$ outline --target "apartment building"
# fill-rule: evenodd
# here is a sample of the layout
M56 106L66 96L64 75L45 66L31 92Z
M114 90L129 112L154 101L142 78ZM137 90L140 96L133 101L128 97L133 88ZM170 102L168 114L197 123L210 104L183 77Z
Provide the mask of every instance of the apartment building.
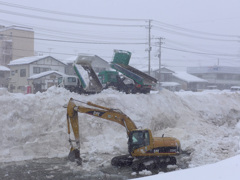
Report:
M10 63L10 61L24 57L34 56L34 33L33 29L24 27L16 26L10 26L8 27L0 26L0 65L6 66L6 65Z

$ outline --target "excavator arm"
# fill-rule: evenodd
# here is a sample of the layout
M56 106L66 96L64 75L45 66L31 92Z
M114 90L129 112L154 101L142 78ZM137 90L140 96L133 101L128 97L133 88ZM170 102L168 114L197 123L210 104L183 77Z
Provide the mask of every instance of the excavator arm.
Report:
M125 127L128 135L129 135L132 130L136 130L137 128L134 122L125 114L119 110L117 109L113 109L97 105L90 102L85 103L90 107L81 106L77 106L74 101L75 100L71 98L69 101L67 108L68 126L68 133L70 133L70 128L69 121L71 122L74 135L76 139L79 139L79 135L78 118L78 112L81 113L83 113L101 118L107 120L115 122Z
M69 140L71 147L69 158L70 160L79 159L77 154L79 154L80 144L79 130L78 113L84 113L90 115L117 123L125 127L128 137L130 133L130 132L137 129L137 128L134 122L125 114L119 110L117 109L113 109L97 105L90 102L84 103L87 105L85 106L80 106L75 104L75 100L71 98L68 103L67 108L67 120L68 128ZM70 134L71 132L70 123L72 128L75 140L70 140ZM74 147L72 143L72 142L76 142L77 147L75 149ZM80 102L83 103L85 102Z

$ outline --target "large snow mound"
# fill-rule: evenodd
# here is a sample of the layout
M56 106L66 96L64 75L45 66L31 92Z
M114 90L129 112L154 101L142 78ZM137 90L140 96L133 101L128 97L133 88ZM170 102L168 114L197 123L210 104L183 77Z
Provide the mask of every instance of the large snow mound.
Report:
M66 156L69 152L69 147L67 129L66 110L63 106L68 103L71 97L85 102L89 101L103 106L120 109L132 119L138 127L149 128L152 130L154 136L171 136L179 139L183 150L188 150L192 152L188 162L190 167L216 162L233 156L240 153L240 102L240 94L228 92L200 92L198 93L186 92L173 93L165 90L155 93L147 94L126 94L111 90L106 90L99 94L91 95L81 95L73 93L61 88L52 87L43 93L31 94L26 95L10 93L3 89L0 89L0 102L1 106L0 111L0 161L13 161L44 157L61 157ZM116 154L123 154L127 152L127 136L124 128L118 124L87 115L79 113L81 144L81 152L83 153L95 155L103 153Z
M240 176L239 170L240 164L240 155L234 157L232 157L226 160L224 160L220 162L199 167L182 170L177 171L168 173L162 173L157 175L146 177L141 178L137 178L137 180L154 180L158 179L165 180L175 180L180 178L178 177L182 177L179 179L190 180L229 180L227 179L235 180L239 180Z

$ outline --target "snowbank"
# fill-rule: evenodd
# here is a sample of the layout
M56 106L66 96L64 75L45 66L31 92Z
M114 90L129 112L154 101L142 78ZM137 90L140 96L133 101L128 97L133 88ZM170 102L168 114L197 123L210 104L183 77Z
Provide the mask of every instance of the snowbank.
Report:
M229 180L227 179L235 180L239 180L240 176L239 167L240 169L240 155L238 155L238 156L230 158L226 160L213 164L203 166L195 168L191 168L189 169L176 171L168 173L160 174L147 177L139 178L136 179L138 180L154 180L158 179L165 180L175 180L181 178L179 179L190 180Z
M114 108L119 108L133 120L138 127L148 128L152 129L154 136L171 136L176 137L181 141L182 149L191 151L192 153L188 159L179 159L186 162L191 167L217 162L236 155L240 153L240 94L228 92L203 92L199 93L185 92L173 93L165 90L152 94L129 94L129 95L111 90L106 90L99 94L93 95L81 95L73 93L61 88L51 87L47 92L27 95L10 93L3 89L0 89L0 102L1 106L0 111L0 161L12 161L29 159L43 157L62 157L67 155L69 151L69 147L67 131L66 110L63 106L71 97L83 101L91 101L96 104ZM119 154L123 154L127 152L127 138L125 130L122 126L114 123L87 115L79 114L80 121L81 153L90 154L97 157L100 153Z

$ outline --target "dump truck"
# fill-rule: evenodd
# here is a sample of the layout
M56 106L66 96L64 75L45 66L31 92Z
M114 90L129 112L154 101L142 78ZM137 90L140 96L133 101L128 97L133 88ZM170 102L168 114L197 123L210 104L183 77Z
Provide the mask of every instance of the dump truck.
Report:
M87 59L87 60L81 56L78 56L76 60L74 61L73 66L74 71L76 75L77 76L71 75L73 76L68 75L60 77L59 77L58 81L58 85L59 87L63 87L71 91L71 92L75 92L81 94L93 94L98 93L102 91L103 87L96 74L91 65L91 60Z
M114 50L114 57L112 62L111 63L111 67L117 71L121 73L125 76L133 80L134 82L134 86L131 87L130 92L131 93L149 93L153 86L157 84L157 79L156 79L129 65L129 63L131 56L131 52L126 51L122 50Z

